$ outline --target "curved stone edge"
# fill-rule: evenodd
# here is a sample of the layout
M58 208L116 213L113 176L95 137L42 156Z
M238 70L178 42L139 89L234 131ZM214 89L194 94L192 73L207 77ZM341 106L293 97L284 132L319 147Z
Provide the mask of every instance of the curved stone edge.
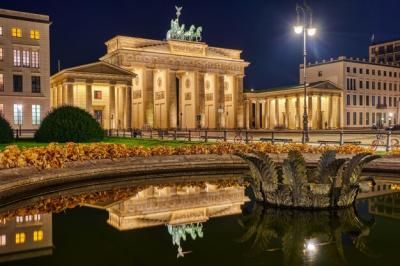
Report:
M112 160L107 159L68 163L64 168L49 169L41 170L32 167L8 169L4 169L0 171L0 200L19 194L35 190L64 185L67 186L74 183L79 183L92 182L122 178L151 181L152 180L169 180L171 176L184 175L192 175L211 172L215 174L236 175L245 173L248 169L247 164L238 157L231 155L177 155L173 156L134 157Z

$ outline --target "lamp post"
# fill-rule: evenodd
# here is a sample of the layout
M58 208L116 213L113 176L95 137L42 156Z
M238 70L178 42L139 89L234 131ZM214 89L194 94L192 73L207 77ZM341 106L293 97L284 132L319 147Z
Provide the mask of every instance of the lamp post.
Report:
M316 35L316 28L313 27L312 22L312 10L304 1L303 5L296 5L297 19L297 23L294 27L295 34L299 34L303 33L303 75L304 97L304 102L303 125L303 131L302 142L303 144L309 142L308 118L307 109L307 78L306 74L307 54L307 35L312 36ZM300 13L301 11L303 15L303 22L301 22Z

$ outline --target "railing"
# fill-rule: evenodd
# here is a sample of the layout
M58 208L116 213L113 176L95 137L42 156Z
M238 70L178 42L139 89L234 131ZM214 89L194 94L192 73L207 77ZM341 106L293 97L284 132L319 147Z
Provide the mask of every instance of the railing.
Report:
M303 130L274 130L252 129L186 129L182 130L178 129L149 129L119 129L105 130L106 136L115 137L145 139L174 140L193 142L191 141L201 142L218 142L245 143L257 142L261 141L275 143L301 143ZM400 148L400 131L361 129L351 129L341 130L336 129L334 130L309 130L310 145L326 145L331 144L338 145L353 144L383 150L389 151L393 148ZM22 129L24 130L14 130L16 139L31 138L34 136L35 130Z

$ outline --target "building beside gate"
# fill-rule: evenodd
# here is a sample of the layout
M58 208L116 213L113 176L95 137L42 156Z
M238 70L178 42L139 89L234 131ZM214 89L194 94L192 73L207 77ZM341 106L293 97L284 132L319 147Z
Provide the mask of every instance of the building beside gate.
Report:
M304 99L304 89L303 85L295 85L276 88L271 88L264 90L251 91L245 93L245 103L246 127L256 129L301 129L303 125ZM311 129L338 128L342 127L342 104L342 90L333 83L329 81L320 81L308 84L307 89L308 124Z
M10 123L12 127L24 129L36 129L49 109L50 60L49 28L50 24L49 16L9 10L0 9L0 115L3 115Z
M124 83L127 88L121 93L116 85L116 96L123 104L118 105L122 108L114 111L105 100L101 106L93 102L96 97L94 89L96 79L90 78L90 69L85 69L85 78L73 77L74 81L61 77L72 71L79 70L80 66L54 75L51 82L52 98L52 106L71 104L85 108L100 120L100 113L95 106L108 113L101 116L101 122L105 128L140 128L144 127L161 128L181 128L185 129L204 128L231 128L244 127L243 92L243 84L244 70L250 64L241 58L241 50L212 47L201 41L201 34L202 28L191 26L188 31L184 31L184 25L179 24L180 11L177 7L177 18L171 21L171 29L167 32L167 40L156 40L122 36L117 36L106 42L107 52L99 61L106 64L127 72L122 76L131 75L131 83ZM107 80L107 76L100 81L109 85L112 80ZM90 92L87 84L93 84ZM64 96L60 96L61 91L66 92ZM87 105L91 100L93 105Z

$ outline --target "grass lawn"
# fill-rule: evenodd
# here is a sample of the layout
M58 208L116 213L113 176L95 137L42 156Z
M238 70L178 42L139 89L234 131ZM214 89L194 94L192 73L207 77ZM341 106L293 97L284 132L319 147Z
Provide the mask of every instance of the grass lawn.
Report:
M124 144L128 146L143 146L147 147L164 145L165 146L176 147L182 145L188 145L188 144L192 145L202 143L200 142L195 142L167 140L147 139L139 139L111 137L107 137L102 141L103 143ZM0 144L0 151L4 150L6 146L11 145L15 145L26 148L33 147L40 147L47 146L49 143L38 143L31 139L26 139L22 140L16 141L12 144Z

